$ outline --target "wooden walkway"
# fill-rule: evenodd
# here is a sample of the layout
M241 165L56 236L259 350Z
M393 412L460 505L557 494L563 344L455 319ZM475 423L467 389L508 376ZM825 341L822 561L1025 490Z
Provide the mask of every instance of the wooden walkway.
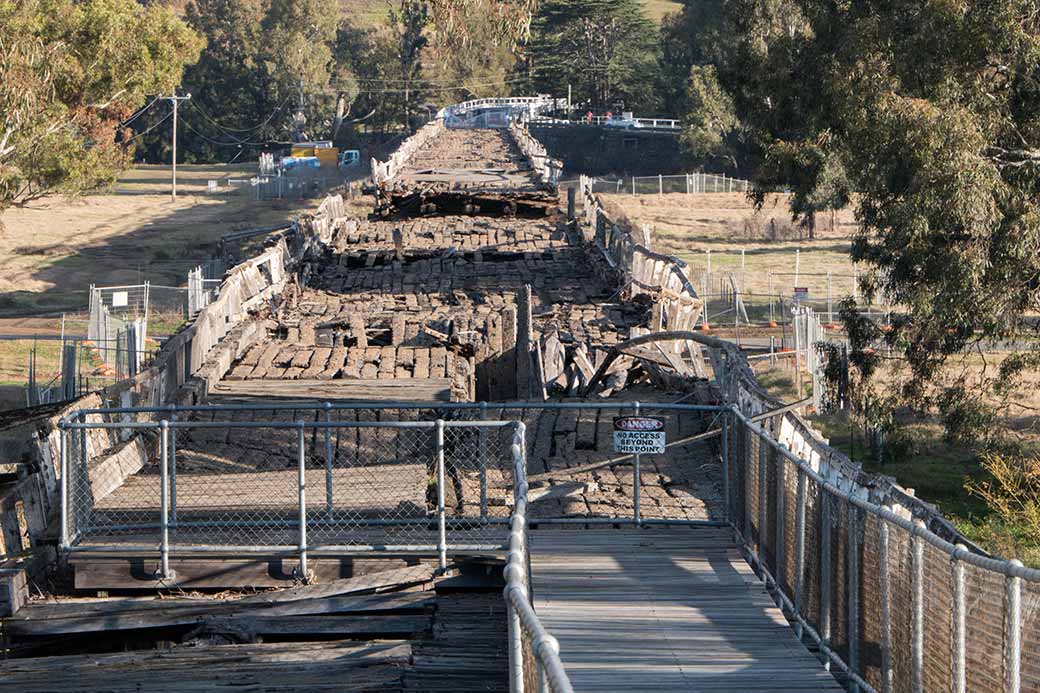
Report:
M810 652L798 642L791 627L740 554L729 529L718 528L571 530L539 529L531 533L530 546L535 608L547 630L559 639L562 659L576 691L743 691L838 691L843 690Z

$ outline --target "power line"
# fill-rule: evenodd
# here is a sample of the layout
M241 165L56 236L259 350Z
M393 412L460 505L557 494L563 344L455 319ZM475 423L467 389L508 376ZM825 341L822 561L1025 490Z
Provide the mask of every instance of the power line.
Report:
M218 146L264 146L274 144L293 144L293 142L277 140L258 141L242 140L237 140L230 142L225 142L214 139L194 129L188 121L182 120L183 126L205 141Z
M129 138L126 142L130 142L144 136L164 123L172 117L172 111L165 116L153 125Z
M288 104L292 97L290 95L261 123L251 128L245 129L233 128L225 126L218 122L203 109L197 100L191 103L200 113L204 119L220 130L233 137L235 132L246 133L254 132L263 128Z
M145 113L151 106L155 104L159 97L153 97L151 101L136 111L136 112L120 123L120 127L125 127Z

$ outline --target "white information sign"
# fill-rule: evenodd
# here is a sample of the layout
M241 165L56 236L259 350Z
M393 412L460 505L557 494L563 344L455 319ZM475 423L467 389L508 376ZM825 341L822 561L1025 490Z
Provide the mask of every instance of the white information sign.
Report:
M112 307L128 307L128 291L117 291L112 293Z
M660 418L639 416L621 416L613 418L614 428L613 435L615 452L627 454L662 454L665 450L666 438L664 421Z

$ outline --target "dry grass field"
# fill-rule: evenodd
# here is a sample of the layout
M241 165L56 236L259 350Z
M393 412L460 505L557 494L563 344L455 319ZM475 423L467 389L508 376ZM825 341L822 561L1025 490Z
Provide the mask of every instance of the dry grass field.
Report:
M216 253L220 236L233 230L276 223L313 206L315 202L251 201L248 190L228 187L228 180L249 178L252 167L179 166L177 201L170 200L170 168L162 166L138 166L126 174L111 191L77 198L47 198L24 207L7 210L1 217L6 229L0 240L0 316L18 316L51 312L85 310L89 285L135 284L146 280L156 285L183 286L188 269ZM218 180L218 193L207 194L208 180Z
M620 208L637 227L646 224L650 226L653 248L677 256L689 263L691 280L700 288L700 277L708 269L709 257L712 274L718 278L732 273L745 294L756 297L779 293L790 297L797 282L794 271L798 270L797 286L806 287L814 300L827 295L827 272L831 273L832 295L837 299L853 292L855 270L848 255L856 224L850 208L833 216L821 214L814 239L809 241L807 232L792 223L786 195L771 195L760 210L756 210L743 193L693 194L672 193L663 195L604 195L606 199Z
M125 174L111 190L77 198L49 198L3 213L4 232L0 237L0 337L0 407L24 404L20 388L27 380L29 357L35 335L59 335L62 313L66 314L65 334L85 335L89 285L125 285L148 281L153 285L184 287L188 270L218 253L220 236L234 230L276 224L315 208L320 199L296 201L252 201L248 187L229 186L229 180L247 180L253 173L253 166L178 166L178 199L170 199L170 169L165 166L138 166ZM39 341L37 349L38 379L49 379L58 369L58 341ZM184 320L179 310L157 314L154 308L149 330L152 335L171 334ZM153 297L183 300L181 292L153 290ZM207 191L210 179L219 182L216 194Z

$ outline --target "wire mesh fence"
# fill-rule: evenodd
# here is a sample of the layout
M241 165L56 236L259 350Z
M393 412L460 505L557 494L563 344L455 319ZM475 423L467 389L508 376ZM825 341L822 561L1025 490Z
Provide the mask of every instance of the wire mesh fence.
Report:
M300 175L261 175L250 180L251 193L253 200L290 199L300 200L326 196L330 191L345 185L347 179L342 175L318 175L302 174Z
M87 393L113 384L136 373L148 365L158 350L158 346L149 344L140 349L132 328L119 333L111 342L96 342L73 336L7 336L3 338L8 352L16 356L0 366L0 383L24 386L25 406L34 406L73 399Z
M513 467L508 453L513 425L502 421L453 420L437 422L437 411L409 413L312 407L288 412L249 410L173 414L159 412L160 420L136 421L131 413L116 413L117 421L71 421L64 425L63 538L81 550L107 544L161 544L174 551L213 548L297 547L302 551L333 547L341 550L386 548L435 550L445 542L453 548L490 548L504 546L505 526L512 507Z
M695 485L705 478L705 456L715 456L707 429L717 423L720 407L644 404L641 413L662 419L669 444L663 454L633 456L614 452L613 417L640 411L638 403L480 405L459 403L438 407L389 405L385 407L301 404L147 410L150 417L170 420L167 444L160 443L158 420L141 421L140 449L119 448L133 430L119 423L142 415L118 409L104 410L108 424L71 424L66 436L69 469L69 533L82 543L123 539L160 526L161 497L168 496L171 544L232 546L286 544L299 524L297 492L301 473L307 492L308 534L315 543L340 543L346 530L351 537L346 546L406 545L424 542L438 513L431 514L441 492L448 541L484 545L496 537L511 513L513 481L503 434L484 421L517 421L536 432L524 444L537 487L530 517L539 522L704 522L719 515L697 495ZM440 478L433 451L439 446L433 421L446 420L441 446L446 461ZM91 436L90 450L104 453L83 458L83 438ZM163 449L166 453L168 491L164 495ZM302 464L297 437L304 431ZM551 484L541 477L562 477Z
M694 172L685 174L623 177L614 179L591 178L592 192L599 193L636 195L691 194L729 193L747 193L751 185L747 180L730 177L723 174L713 174L702 172ZM560 181L559 188L577 187L578 181Z
M523 421L528 432L526 451L534 500L529 514L532 522L547 524L642 522L701 522L718 519L719 509L706 502L697 491L697 485L707 478L718 479L719 465L709 430L718 423L719 407L628 402L532 403L521 406L489 404L484 415L492 419ZM614 418L637 413L662 420L667 444L664 453L636 455L615 452Z
M797 620L796 628L818 641L825 655L852 683L878 691L1015 691L1040 689L1040 666L1021 652L1036 652L1040 619L1040 571L1023 568L1021 563L983 557L945 542L922 526L866 501L866 489L841 490L777 445L769 431L779 417L759 427L738 413L727 435L728 510L761 575L776 585L781 598Z

